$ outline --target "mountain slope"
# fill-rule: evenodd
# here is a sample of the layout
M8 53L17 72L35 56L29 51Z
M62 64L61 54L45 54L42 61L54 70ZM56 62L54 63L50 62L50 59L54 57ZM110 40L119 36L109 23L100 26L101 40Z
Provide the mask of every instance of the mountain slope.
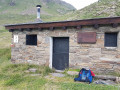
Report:
M94 18L109 17L120 16L120 0L99 0L99 1L92 4L80 10L75 11L67 14L64 16L62 17L67 20L85 19Z
M36 9L36 5L40 4L41 5L42 5L41 13L41 17L43 20L44 21L52 20L52 18L57 17L66 13L70 12L71 10L75 10L75 8L71 5L63 1L59 0L0 0L0 18L1 22L0 23L1 25L5 24L20 23L24 22L33 21L36 19L36 14L37 10Z

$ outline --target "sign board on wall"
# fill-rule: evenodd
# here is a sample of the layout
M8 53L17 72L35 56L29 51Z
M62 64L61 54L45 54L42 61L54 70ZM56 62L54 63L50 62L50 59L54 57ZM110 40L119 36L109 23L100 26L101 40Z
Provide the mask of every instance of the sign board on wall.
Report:
M89 44L96 43L96 32L79 32L78 35L77 39L78 43L85 43Z
M14 35L14 43L18 43L18 35Z

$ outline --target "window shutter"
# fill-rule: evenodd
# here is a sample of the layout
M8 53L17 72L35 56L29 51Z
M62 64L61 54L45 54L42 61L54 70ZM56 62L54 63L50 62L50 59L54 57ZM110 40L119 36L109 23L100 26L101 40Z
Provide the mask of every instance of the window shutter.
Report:
M78 40L77 38L78 42L79 43L88 43L89 44L96 43L96 32L79 32L78 35Z
M37 35L26 35L26 45L37 45Z
M105 47L117 47L117 33L105 33Z

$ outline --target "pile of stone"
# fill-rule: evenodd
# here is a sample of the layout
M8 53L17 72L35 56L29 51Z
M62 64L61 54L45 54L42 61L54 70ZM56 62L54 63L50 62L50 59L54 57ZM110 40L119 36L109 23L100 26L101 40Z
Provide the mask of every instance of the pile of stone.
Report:
M116 83L114 81L110 80L103 80L99 79L101 80L97 80L92 83L97 84L111 85L115 85Z
M100 79L100 83L102 79L103 80L106 82L105 80L108 80L112 82L113 81L116 83L120 83L120 77L113 76L107 75L96 75L95 77L96 79Z
M65 77L65 74L59 73L51 73L52 76L59 77Z

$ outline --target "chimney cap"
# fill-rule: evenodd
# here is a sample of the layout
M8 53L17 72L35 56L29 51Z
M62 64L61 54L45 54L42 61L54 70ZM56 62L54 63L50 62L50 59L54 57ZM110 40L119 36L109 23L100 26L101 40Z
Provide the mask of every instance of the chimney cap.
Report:
M36 7L43 7L41 5L37 5Z

